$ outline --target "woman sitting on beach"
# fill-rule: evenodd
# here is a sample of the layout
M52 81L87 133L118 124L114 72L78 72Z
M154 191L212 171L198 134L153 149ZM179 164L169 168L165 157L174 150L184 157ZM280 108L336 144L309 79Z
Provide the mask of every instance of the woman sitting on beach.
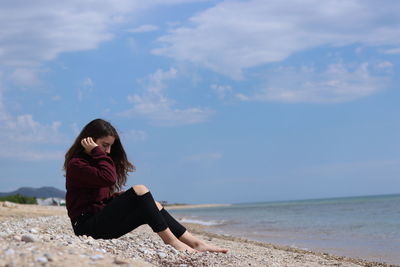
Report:
M66 172L66 202L68 213L75 234L91 236L96 239L100 238L105 239L117 238L144 224L148 224L160 237L164 242L181 251L195 252L200 251L206 251L227 253L227 250L210 245L195 237L190 233L165 210L159 202L154 201L152 194L144 185L136 185L123 192L118 192L126 183L128 173L136 169L128 160L118 134L114 127L108 122L101 119L95 119L84 127L65 156L64 168Z

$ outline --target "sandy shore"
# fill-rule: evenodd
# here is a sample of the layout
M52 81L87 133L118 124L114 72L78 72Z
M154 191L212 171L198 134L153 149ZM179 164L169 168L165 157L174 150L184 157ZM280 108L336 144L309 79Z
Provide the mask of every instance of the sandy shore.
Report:
M163 244L148 226L143 226L118 239L112 240L95 240L89 237L77 237L73 234L71 226L64 207L48 207L33 205L21 205L0 202L0 266L113 266L177 266L181 267L196 266L395 266L342 257L268 244L209 233L204 226L185 224L189 230L197 236L215 245L228 248L230 250L227 254L207 253L190 254L177 251L173 248Z

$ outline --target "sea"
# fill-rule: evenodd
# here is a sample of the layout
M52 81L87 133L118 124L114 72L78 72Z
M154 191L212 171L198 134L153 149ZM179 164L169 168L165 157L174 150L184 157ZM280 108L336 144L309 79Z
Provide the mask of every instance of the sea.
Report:
M208 226L206 230L214 233L238 237L262 242L327 253L335 255L400 265L400 194L394 195L366 196L353 197L288 201L234 204L227 206L191 209L170 210L182 223L195 223Z

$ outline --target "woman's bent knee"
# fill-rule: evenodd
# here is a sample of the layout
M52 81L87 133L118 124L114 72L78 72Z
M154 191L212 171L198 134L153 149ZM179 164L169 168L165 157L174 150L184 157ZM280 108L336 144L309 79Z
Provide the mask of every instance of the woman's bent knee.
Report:
M162 210L163 208L163 206L157 201L155 201L156 205L159 210Z
M144 195L145 193L149 192L149 190L146 186L142 185L136 185L132 187L136 194L140 196L140 195Z

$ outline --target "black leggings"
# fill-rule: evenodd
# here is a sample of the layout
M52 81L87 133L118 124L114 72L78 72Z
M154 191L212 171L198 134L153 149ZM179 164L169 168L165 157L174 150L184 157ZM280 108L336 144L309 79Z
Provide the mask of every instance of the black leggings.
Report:
M91 236L96 239L100 238L107 239L117 238L131 231L141 225L148 224L154 232L160 232L169 228L178 239L187 229L174 219L165 209L159 210L150 192L140 196L131 188L124 193L113 200L100 211L94 215L90 214L84 214L79 217L76 222L72 223L74 231L76 235L84 235Z

